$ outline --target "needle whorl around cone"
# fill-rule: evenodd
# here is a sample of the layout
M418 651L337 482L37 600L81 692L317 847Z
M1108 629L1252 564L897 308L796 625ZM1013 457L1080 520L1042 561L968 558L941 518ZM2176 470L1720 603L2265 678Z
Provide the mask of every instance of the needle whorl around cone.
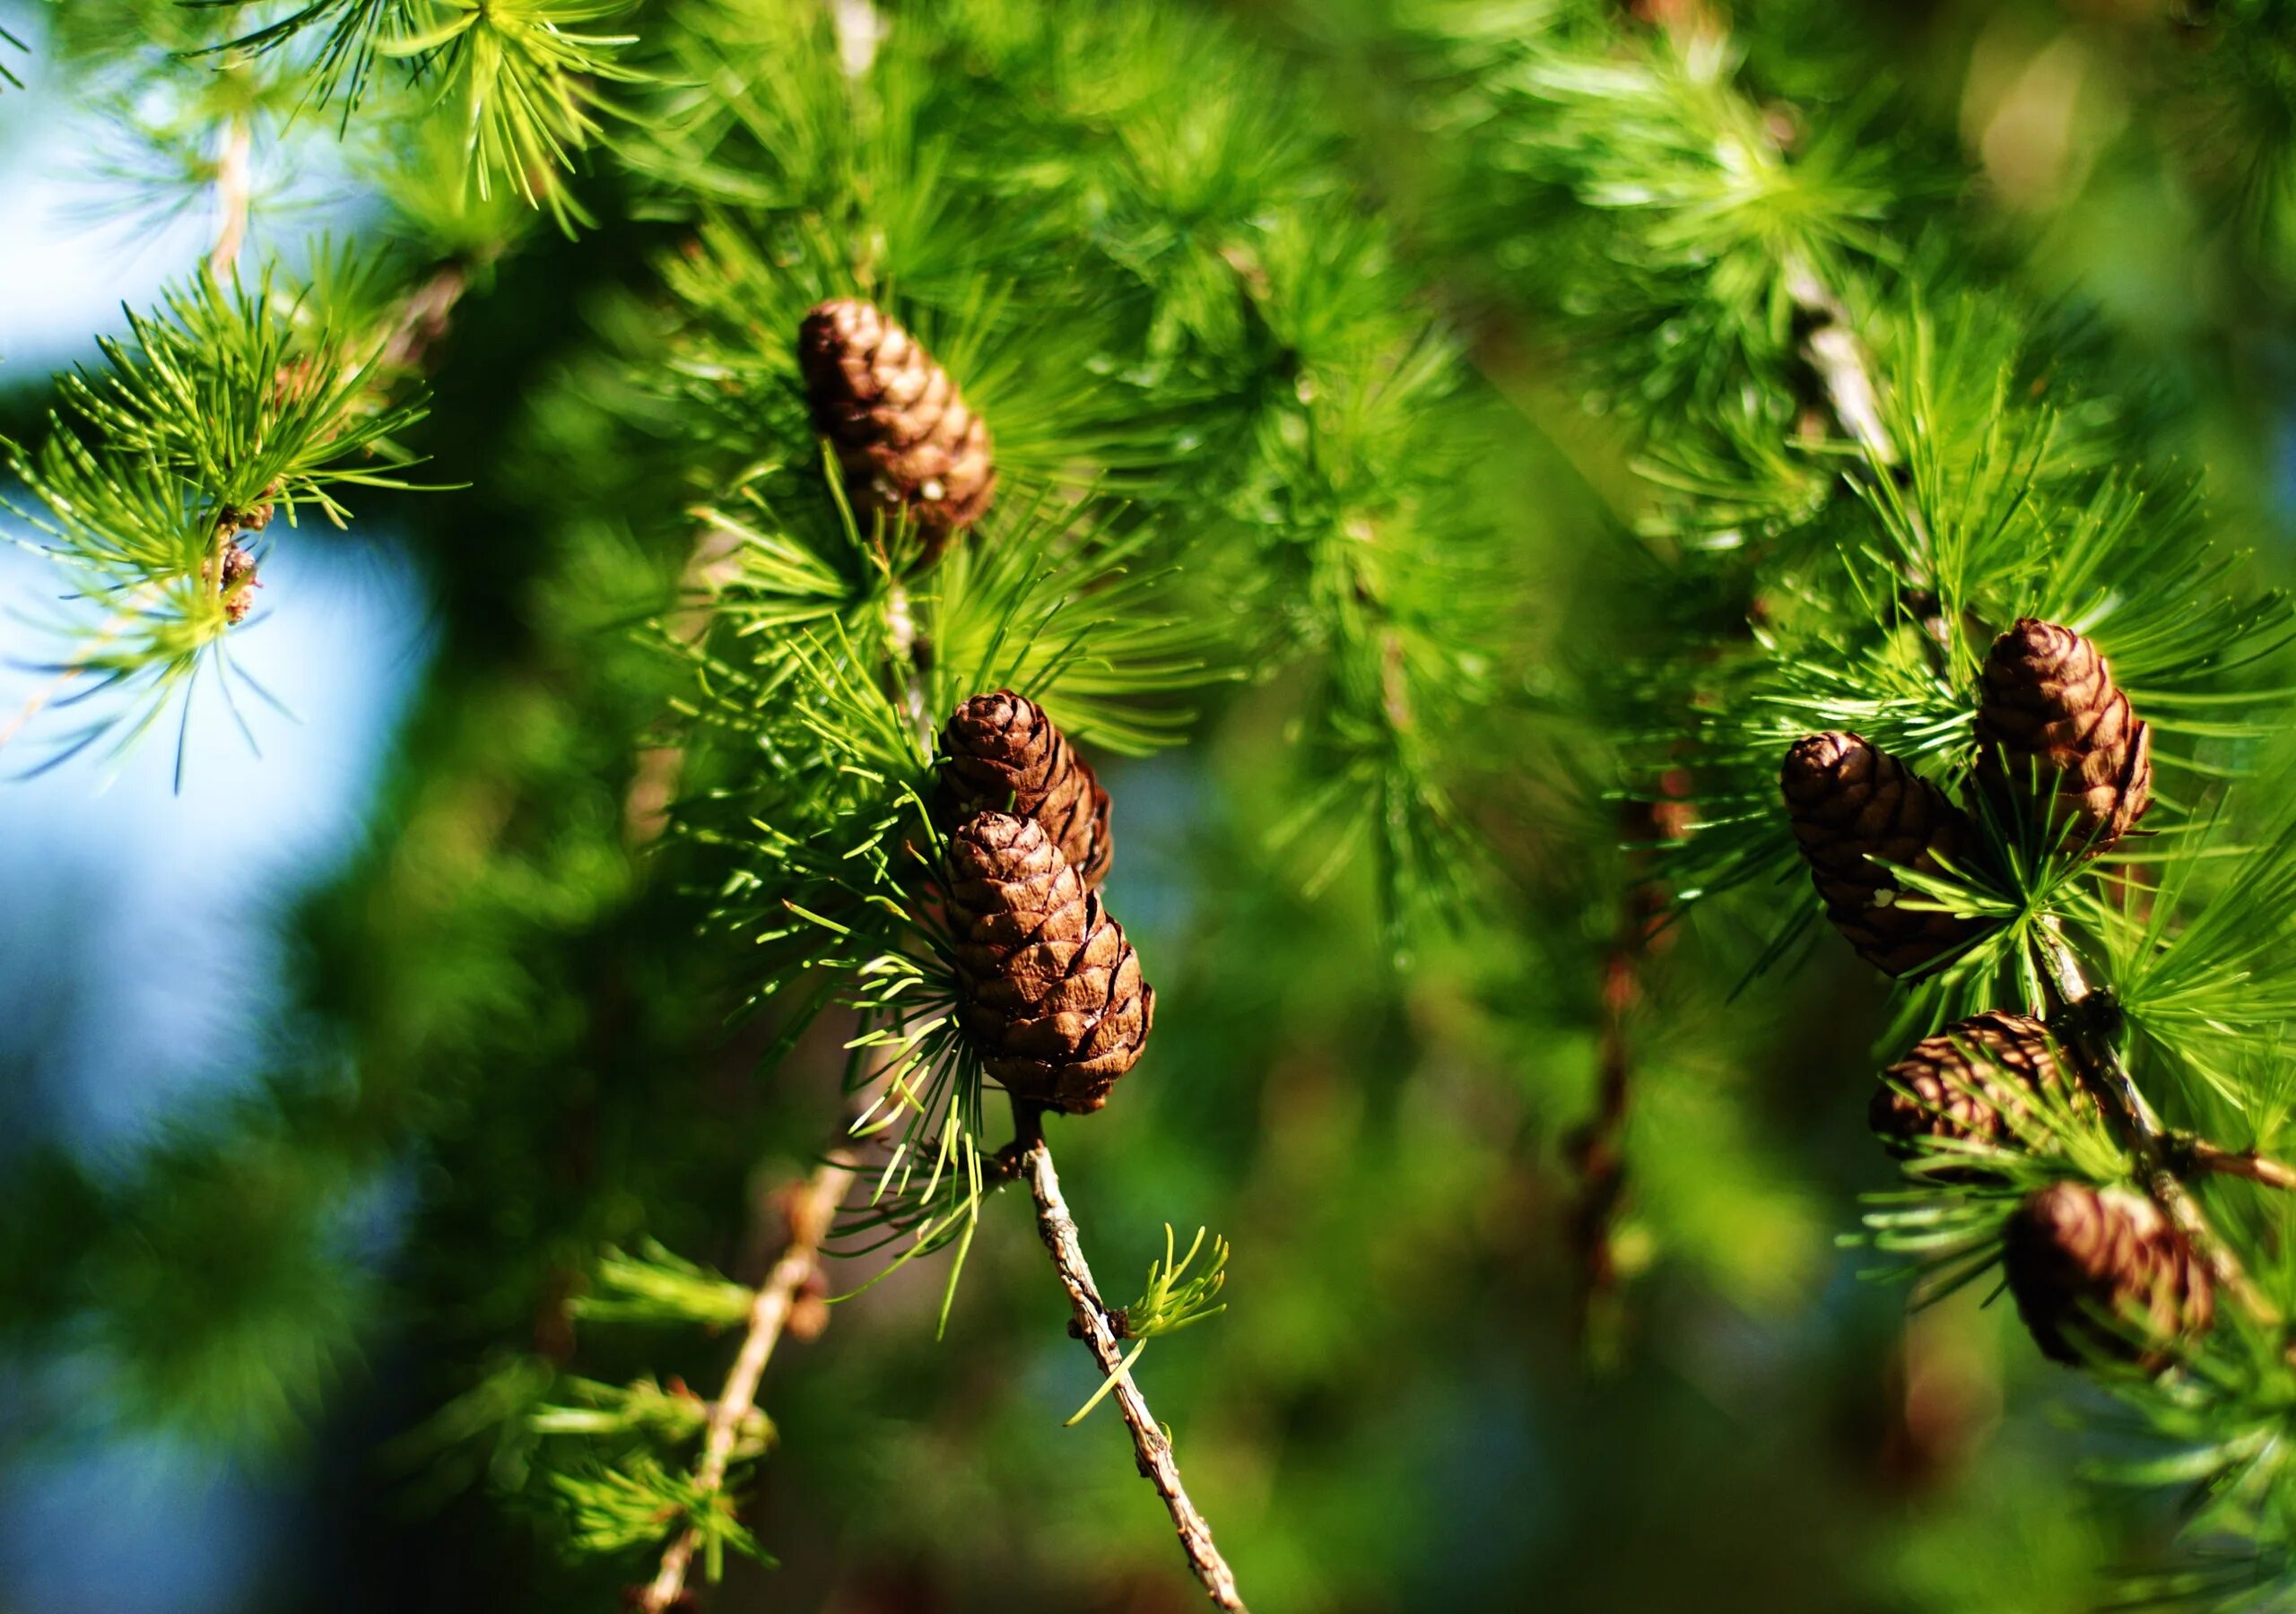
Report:
M1902 1059L1883 1072L1868 1113L1872 1129L1900 1158L1918 1158L1922 1140L1963 1141L2013 1148L2018 1143L2018 1124L2031 1115L2041 1094L2051 1094L2077 1105L2084 1101L2084 1090L2068 1077L2053 1037L2040 1022L2021 1015L1990 1011L1965 1019L1918 1041ZM1938 1181L1979 1182L1995 1176L1981 1161L1940 1167L1930 1174Z
M2178 1343L2205 1333L2214 1322L2213 1279L2196 1250L2152 1201L2125 1191L2063 1181L2028 1196L2005 1228L2004 1265L2009 1289L2038 1347L2051 1359L2075 1366L2100 1359L2124 1360L2157 1374L2171 1362Z

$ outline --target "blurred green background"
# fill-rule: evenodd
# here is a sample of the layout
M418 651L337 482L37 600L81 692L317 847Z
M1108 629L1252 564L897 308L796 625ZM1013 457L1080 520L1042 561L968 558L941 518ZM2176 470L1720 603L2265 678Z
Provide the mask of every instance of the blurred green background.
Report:
M1186 29L1206 74L1275 86L1309 134L1301 184L1354 197L1394 244L1396 299L1456 329L1472 377L1448 419L1506 561L1500 690L1461 733L1457 798L1493 850L1480 916L1395 955L1367 857L1312 898L1264 833L1302 789L1296 737L1315 691L1296 671L1217 690L1188 748L1103 768L1125 848L1109 890L1160 991L1155 1046L1106 1115L1053 1134L1089 1250L1113 1290L1159 1251L1165 1220L1232 1240L1228 1314L1149 1352L1141 1378L1257 1610L2072 1610L2097 1606L2109 1571L2158 1552L2171 1521L2082 1482L2109 1439L2066 1413L2087 1394L1977 1289L1916 1319L1838 1237L1893 1175L1863 1126L1883 990L1837 949L1735 997L1770 895L1680 928L1611 1026L1603 998L1633 862L1604 796L1611 734L1581 676L1684 629L1632 535L1636 441L1585 302L1616 226L1582 195L1492 165L1472 52L1422 73L1427 38L1525 39L1580 6L1133 4L1094 13L1112 74L1138 64L1135 29ZM804 1170L836 1108L837 1040L824 1027L761 1080L770 1021L728 1022L743 961L701 933L686 870L631 844L624 798L681 670L630 638L686 560L684 444L612 401L675 225L637 216L638 181L601 164L586 233L529 230L457 310L419 446L452 494L375 499L360 526L265 571L272 614L247 648L302 718L260 724L260 759L213 712L193 730L182 792L160 746L117 771L76 764L0 794L0 1605L17 1611L605 1608L646 1566L566 1555L503 1402L531 1363L718 1383L729 1340L569 1328L562 1299L600 1243L648 1237L753 1280L774 1254L767 1194ZM2270 7L1782 1L1737 8L1732 37L1780 117L1854 130L1903 254L1961 271L2115 364L2153 443L2207 470L2216 506L2280 568L2296 512L2285 142L2296 142L2296 44ZM1061 1427L1094 1384L1021 1204L991 1202L944 1339L933 1338L940 1272L902 1271L776 1358L762 1398L779 1431L744 1515L781 1566L735 1564L711 1607L862 1611L1184 1610L1197 1600L1112 1416ZM0 100L0 430L33 433L55 369L204 249L204 221L129 206L99 146L107 30L140 27L135 5L0 7L30 87ZM1632 1051L1616 1285L1590 1303L1570 1214L1607 1035ZM359 177L324 163L269 238L373 224ZM979 57L935 92L1008 110L1017 91ZM1102 131L1184 155L1194 124L1163 90L1170 126ZM1167 203L1209 242L1231 200L1212 189ZM943 25L923 6L885 8L892 30ZM1617 28L1665 27L1657 0ZM12 600L42 585L12 560Z

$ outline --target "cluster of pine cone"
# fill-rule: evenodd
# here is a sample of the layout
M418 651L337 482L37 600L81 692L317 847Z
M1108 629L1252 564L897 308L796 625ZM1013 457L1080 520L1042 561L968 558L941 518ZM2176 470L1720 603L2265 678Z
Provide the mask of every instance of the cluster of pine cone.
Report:
M2152 1200L2129 1191L2064 1179L2026 1195L2005 1224L2004 1272L2022 1319L2045 1356L2073 1366L2118 1359L2156 1374L2175 1361L2179 1344L2206 1332L2214 1321L2213 1283L2206 1263ZM2033 1124L2044 1102L2084 1112L2095 1106L2045 1024L2022 1015L1987 1011L1924 1038L1883 1075L1869 1113L1870 1124L1887 1148L1900 1157L1951 1160L1954 1145L1970 1145L1966 1162L1935 1165L1926 1174L1931 1180L1972 1186L1999 1184L2005 1176L1985 1151L2048 1148L2046 1129Z
M959 1025L1015 1102L1078 1114L1096 1110L1140 1055L1152 1024L1154 997L1122 927L1107 914L1099 890L1112 861L1109 797L1089 765L1035 702L1002 690L962 701L944 727L935 813L948 838L944 881L960 992ZM798 366L816 430L830 442L857 506L909 524L924 541L918 565L929 565L987 510L996 481L990 434L944 369L905 327L867 300L839 298L815 306L801 323Z
M990 436L983 420L969 408L948 373L906 329L868 301L840 298L813 308L800 325L798 364L816 430L831 443L856 502L893 519L907 516L925 543L920 565L937 560L955 534L978 521L988 507L996 480Z
M1902 907L1903 893L1885 863L1930 875L1982 866L1983 843L1975 821L1938 787L1857 733L1837 732L1808 736L1787 751L1780 781L1796 836L1831 922L1866 960L1892 976L1914 973L1947 959L1982 932L1981 921ZM1976 722L1979 787L2007 812L2040 809L2051 830L2093 857L2115 846L2151 804L2150 725L2136 717L2096 644L2068 628L2025 618L1995 641L1982 672Z
M1152 1023L1154 995L1121 925L1107 914L1099 889L1112 860L1109 797L1089 765L1035 702L1005 690L971 697L958 707L943 730L935 813L949 834L944 881L960 994L959 1024L983 1058L984 1066L1018 1102L1079 1115L1098 1109L1141 1054Z
M1780 781L1795 831L1829 918L1863 958L1891 975L1914 974L1949 959L1982 933L1982 920L1905 907L1891 865L1929 874L1980 868L1986 853L1976 823L1939 788L1857 734L1832 732L1800 740L1787 752ZM2046 1356L2072 1365L2117 1359L2157 1373L2213 1323L2213 1284L2205 1262L2150 1198L2067 1179L2027 1194L2006 1223L2004 1271L2022 1318ZM2004 813L2039 811L2051 830L2092 856L2116 845L2150 805L2150 737L2093 642L2065 627L2026 618L1996 640L1980 676L1976 785ZM1930 1180L1979 1186L2005 1180L1987 1152L2045 1147L2046 1129L2034 1124L2044 1101L2081 1110L2094 1106L2046 1026L2022 1015L1988 1011L1923 1039L1883 1074L1868 1118L1885 1145L1902 1158L1928 1158Z

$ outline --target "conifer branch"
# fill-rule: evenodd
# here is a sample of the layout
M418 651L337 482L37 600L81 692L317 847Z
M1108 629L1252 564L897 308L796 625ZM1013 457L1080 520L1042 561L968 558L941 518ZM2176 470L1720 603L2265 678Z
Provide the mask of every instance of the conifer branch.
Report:
M1779 265L1781 286L1805 328L1797 352L1819 382L1838 427L1881 464L1895 464L1900 457L1881 415L1881 392L1864 344L1855 330L1847 306L1806 257L1796 252ZM1718 56L1728 39L1726 21L1700 0L1667 0L1635 9L1647 21L1658 24L1680 53ZM1781 162L1786 153L1770 119L1762 119L1764 158Z
M1580 1179L1568 1225L1579 1265L1581 1338L1591 1343L1620 1281L1613 1229L1627 1185L1625 1134L1632 1104L1634 1063L1628 1020L1643 994L1643 973L1665 941L1665 893L1651 868L1650 845L1671 837L1683 815L1681 803L1631 803L1622 816L1621 829L1634 846L1630 851L1613 934L1601 959L1596 1041L1596 1095L1594 1111L1571 1137L1571 1155Z
M1579 1265L1581 1337L1591 1341L1619 1281L1613 1225L1626 1189L1625 1132L1631 1106L1633 1063L1626 1021L1633 1002L1639 998L1648 924L1639 898L1643 885L1631 882L1621 900L1618 929L1602 963L1596 1049L1596 1096L1594 1112L1571 1138L1571 1152L1580 1177L1569 1223Z
M1631 1099L1633 1062L1624 1019L1639 996L1655 922L1647 910L1648 857L1639 855L1620 899L1620 919L1601 963L1596 1106L1571 1140L1580 1180L1570 1225L1580 1265L1583 1332L1618 1280L1610 1232L1624 1188L1623 1132ZM1876 466L1895 466L1900 456L1883 417L1881 387L1847 306L1803 252L1793 251L1777 264L1779 285L1796 314L1801 334L1794 352L1818 384L1839 435L1856 443ZM1728 39L1725 22L1699 0L1665 0L1628 8L1637 21L1657 30L1685 62L1724 61ZM1745 135L1761 162L1782 163L1786 153L1770 118L1750 123L1761 132ZM1629 832L1647 834L1662 829L1662 813L1654 807Z
M2253 1150L2229 1150L2203 1139L2179 1135L2170 1141L2169 1158L2173 1167L2182 1174L2205 1173L2235 1176L2268 1187L2296 1192L2296 1167Z
M2043 951L2049 969L2049 985L2061 1009L2050 1022L2073 1056L2082 1077L2108 1115L2115 1117L2138 1157L2146 1190L2207 1263L2213 1277L2262 1323L2278 1323L2281 1314L2248 1278L2229 1245L2210 1225L2172 1168L2170 1141L2127 1069L2116 1042L2122 1016L2109 989L2089 982L2079 960L2053 924L2041 930Z
M470 288L471 267L457 258L440 263L400 301L380 352L379 367L388 377L424 369L433 348L447 335L455 308Z
M207 261L208 272L219 281L236 272L236 264L248 231L252 204L251 153L252 134L249 118L242 112L227 119L221 134L215 164L214 185L218 222Z
M754 1406L760 1379L782 1333L798 1294L819 1269L822 1244L858 1169L858 1158L848 1150L833 1151L787 1204L788 1243L757 1292L750 1311L744 1339L719 1395L711 1404L701 1458L694 1478L699 1492L714 1500L722 1494L730 1461L745 1419ZM664 1554L657 1574L639 1596L638 1606L648 1614L662 1614L681 1600L692 1558L701 1543L700 1531L690 1528L677 1537Z
M1899 455L1881 415L1881 395L1863 342L1857 337L1846 305L1805 261L1796 258L1785 265L1783 287L1806 327L1799 350L1802 358L1818 377L1838 425L1877 463L1884 466L1897 464Z
M1132 1439L1140 1471L1154 1487L1171 1516L1183 1552L1212 1604L1225 1610L1245 1610L1233 1574L1213 1542L1211 1528L1185 1489L1170 1436L1129 1375L1109 1309L1100 1297L1082 1249L1078 1226L1065 1202L1041 1126L1041 1111L1015 1104L1016 1135L1002 1164L1027 1179L1035 1206L1039 1232L1072 1306L1075 1330L1107 1377L1116 1380L1114 1398Z

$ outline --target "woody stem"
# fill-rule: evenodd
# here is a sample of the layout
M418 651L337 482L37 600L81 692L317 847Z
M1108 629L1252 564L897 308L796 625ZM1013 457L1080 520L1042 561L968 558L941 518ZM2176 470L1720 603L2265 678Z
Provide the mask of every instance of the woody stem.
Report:
M1163 1500L1190 1566L1213 1605L1224 1610L1246 1610L1233 1575L1213 1542L1211 1528L1185 1489L1170 1440L1123 1365L1123 1349L1083 1254L1076 1223L1065 1202L1041 1127L1041 1110L1015 1103L1015 1137L999 1164L1027 1180L1034 1202L1039 1234L1072 1306L1074 1333L1083 1340L1105 1376L1117 1380L1112 1396L1131 1437L1139 1470Z
M762 1373L783 1332L800 1290L818 1268L822 1240L859 1166L857 1157L842 1149L825 1160L787 1205L788 1244L752 1299L743 1343L719 1397L711 1405L695 1483L713 1498L722 1492L740 1428L753 1407ZM692 1558L702 1543L699 1529L687 1529L665 1550L654 1580L637 1595L637 1606L649 1614L661 1614L683 1598Z
M2132 1079L2116 1041L2122 1017L2109 988L2090 984L2076 956L2052 923L2042 930L2043 946L2059 1011L2050 1017L2051 1027L2073 1054L2080 1075L2136 1152L2146 1190L2205 1261L2214 1279L2261 1323L2277 1323L2280 1313L2249 1280L2229 1247L2219 1238L2178 1177L2172 1163L2172 1141Z

